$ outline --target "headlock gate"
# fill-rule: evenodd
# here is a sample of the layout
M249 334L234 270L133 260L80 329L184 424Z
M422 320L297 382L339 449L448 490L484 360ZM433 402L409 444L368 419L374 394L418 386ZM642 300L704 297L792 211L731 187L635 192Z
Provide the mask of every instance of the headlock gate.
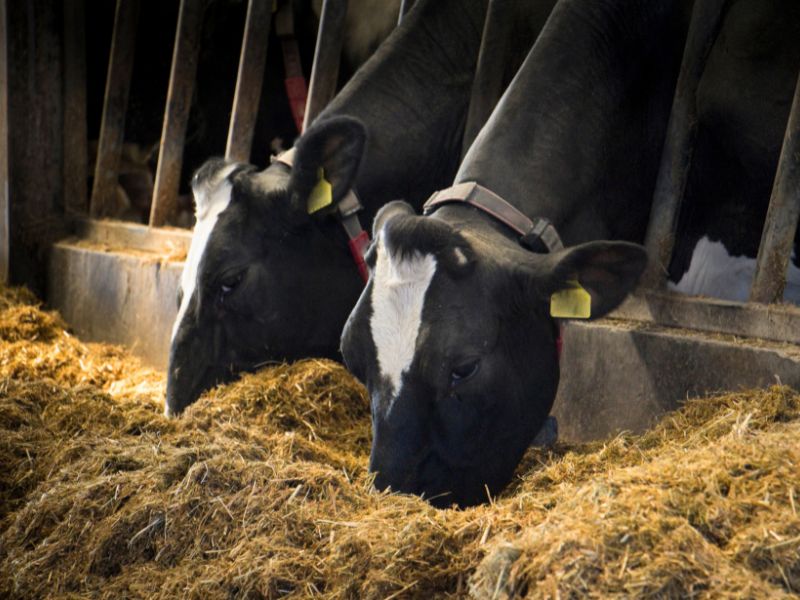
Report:
M595 324L577 323L568 326L562 388L556 411L577 421L567 434L577 438L598 436L622 428L639 428L687 395L729 385L764 385L775 378L800 387L800 353L791 346L800 344L800 308L780 303L800 212L800 77L797 82L763 232L748 303L683 296L666 291L666 276L675 245L678 218L692 161L697 131L697 89L730 0L696 0L671 111L645 242L651 262L638 293L617 310L612 319ZM117 0L95 165L90 169L87 132L86 0L16 2L0 0L0 278L44 287L37 270L39 252L67 232L117 250L184 249L188 246L188 233L161 228L175 215L185 141L200 52L204 15L212 0L180 0L148 226L102 221L118 179L138 28L142 28L140 0ZM179 267L107 253L99 258L71 243L57 243L50 258L49 301L62 310L79 333L112 341L130 343L156 363L165 363L166 337L174 311L172 297ZM248 0L225 153L230 160L249 161L262 94L269 32L273 23L285 35L292 30L286 14L274 13L272 0ZM465 152L502 94L500 75L509 23L512 0L490 0L464 139ZM302 125L313 120L336 93L348 0L324 0ZM757 338L756 359L739 344L739 338ZM75 290L104 287L110 290L90 298ZM141 319L147 311L164 313L158 318ZM402 0L400 18L414 2ZM52 148L56 159L46 160L42 151ZM630 380L644 376L648 382L633 385ZM40 108L31 103L49 98ZM86 182L93 173L91 193Z

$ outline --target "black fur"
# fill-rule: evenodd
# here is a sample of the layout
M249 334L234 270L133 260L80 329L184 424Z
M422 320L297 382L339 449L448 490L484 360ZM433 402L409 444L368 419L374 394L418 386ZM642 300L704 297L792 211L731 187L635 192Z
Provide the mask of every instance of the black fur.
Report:
M342 349L347 364L370 390L373 414L373 445L370 463L378 487L421 494L438 506L477 504L507 485L520 458L544 423L553 403L560 376L556 352L557 325L549 315L550 294L578 280L592 296L592 317L596 319L616 307L635 286L647 260L645 251L629 241L641 241L681 55L684 5L676 0L641 2L637 0L562 0L556 7L539 40L461 166L454 182L478 181L532 217L545 217L555 224L569 248L548 256L523 249L513 231L475 208L461 204L446 204L429 217L414 216L403 206L387 207L380 229L387 251L394 254L431 253L437 258L437 269L427 291L413 363L402 375L401 390L392 390L381 374L370 329L372 281L353 310L343 332ZM456 248L468 258L469 269L459 277L443 257L455 255ZM613 242L596 241L608 235L630 240Z

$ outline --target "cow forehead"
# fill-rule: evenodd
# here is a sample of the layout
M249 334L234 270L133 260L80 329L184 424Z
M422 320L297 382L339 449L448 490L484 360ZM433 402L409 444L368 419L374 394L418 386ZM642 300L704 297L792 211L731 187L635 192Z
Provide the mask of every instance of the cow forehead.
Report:
M199 266L205 253L208 242L221 213L229 206L232 196L232 185L228 177L237 165L229 165L215 177L217 184L213 186L203 185L194 189L195 203L198 208L196 212L196 223L194 228L190 247L181 277L180 284L183 296L173 328L172 337L173 340L184 317L197 284Z
M417 340L422 322L422 316L425 299L437 266L435 257L431 254L414 253L404 254L388 252L379 235L371 295L372 314L370 320L370 329L377 355L378 366L383 379L389 381L392 388L390 395L395 398L400 392L402 374L407 372L414 358Z

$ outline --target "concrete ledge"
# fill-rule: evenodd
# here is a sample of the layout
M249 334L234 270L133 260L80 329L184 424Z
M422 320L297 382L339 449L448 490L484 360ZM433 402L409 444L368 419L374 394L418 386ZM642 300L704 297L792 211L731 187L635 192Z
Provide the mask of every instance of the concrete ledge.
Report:
M608 437L622 430L642 431L666 412L677 408L684 398L717 391L769 385L778 381L800 389L800 347L792 344L695 331L695 327L709 325L732 327L748 322L745 333L759 332L790 340L796 339L797 308L789 307L730 306L693 299L651 297L629 300L627 309L634 320L611 319L565 323L561 383L554 410L562 439L578 441ZM183 263L173 260L184 254L190 240L188 232L157 231L153 236L146 227L94 221L83 224L83 240L66 240L53 246L49 268L49 305L59 310L77 334L86 340L123 344L157 368L166 368L171 330L176 314L176 296ZM674 324L688 320L692 329L678 329ZM671 327L653 324L667 322Z
M59 311L75 332L84 340L105 342L124 345L157 368L166 368L172 326L177 313L176 298L183 263L165 260L163 256L153 253L128 251L124 252L94 247L85 242L64 241L54 245L50 257L48 277L48 304Z
M666 412L677 408L683 399L717 391L766 386L778 382L800 389L800 347L793 345L667 328L637 322L606 319L593 322L572 322L565 324L560 387L553 412L559 421L559 435L563 440L583 441L608 437L623 430L642 431Z
M165 227L161 228L153 228L143 225L120 221L96 219L81 219L76 224L76 237L81 240L107 246L111 248L126 251L130 250L154 252L167 256L174 256L177 260L187 256L192 236L192 230Z
M800 344L800 306L785 303L775 304L741 303L705 297L693 297L675 293L654 292L643 290L627 298L625 302L612 313L613 318L646 322L663 326L689 329L717 333L724 333L753 338Z

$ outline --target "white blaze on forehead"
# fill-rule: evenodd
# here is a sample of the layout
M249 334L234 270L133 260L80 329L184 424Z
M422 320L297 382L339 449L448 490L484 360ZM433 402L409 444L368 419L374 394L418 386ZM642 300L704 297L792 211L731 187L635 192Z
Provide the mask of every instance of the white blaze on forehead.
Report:
M197 283L199 265L205 252L206 246L220 214L227 208L231 200L232 185L227 178L237 165L230 165L214 176L212 180L198 186L193 190L195 198L196 212L196 221L189 250L182 274L180 284L183 296L173 328L172 337L173 340L184 317Z
M414 358L416 342L420 328L425 297L436 268L436 259L430 254L417 254L403 258L392 256L387 252L382 239L379 238L371 298L373 310L370 323L372 336L377 352L378 363L381 374L391 381L393 397L400 392L401 375L408 370Z

